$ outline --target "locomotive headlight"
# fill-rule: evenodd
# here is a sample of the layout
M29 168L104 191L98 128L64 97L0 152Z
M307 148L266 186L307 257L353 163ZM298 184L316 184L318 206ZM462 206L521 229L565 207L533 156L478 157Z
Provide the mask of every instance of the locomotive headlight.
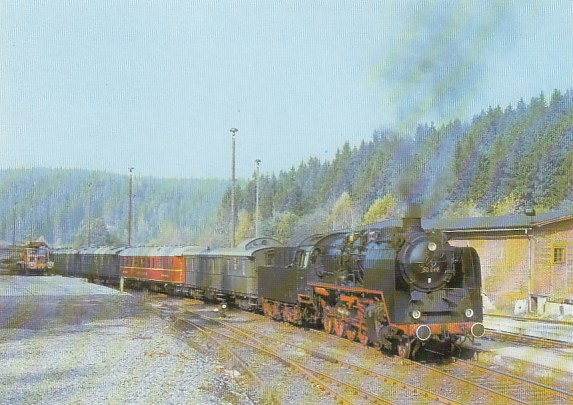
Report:
M419 319L421 317L421 313L420 311L416 309L417 310L413 310L411 314L412 318L417 319Z
M434 242L429 242L428 245L428 250L432 252L436 251L437 247L437 244Z
M471 318L474 314L474 313L473 309L469 308L465 310L465 315L467 318Z

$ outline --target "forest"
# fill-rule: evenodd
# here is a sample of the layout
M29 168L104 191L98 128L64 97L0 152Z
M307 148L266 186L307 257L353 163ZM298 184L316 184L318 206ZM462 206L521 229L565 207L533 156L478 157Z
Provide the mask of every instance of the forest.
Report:
M421 205L423 217L446 217L495 216L522 213L526 206L540 212L573 209L573 90L567 90L564 94L555 89L548 100L543 93L526 103L522 98L514 105L490 107L474 117L471 122L452 121L437 128L433 123L419 125L414 132L405 134L386 129L377 130L370 139L352 147L348 142L341 146L333 160L324 162L312 157L286 172L259 177L259 217L262 232L284 241L296 243L308 235L370 223L403 215L408 205L414 203ZM238 240L254 233L256 179L252 178L238 193L239 201L237 235ZM230 218L229 191L227 191L216 220L218 235L224 237Z
M127 244L129 204L129 176L89 170L36 168L0 171L0 239L5 244L18 244L33 240L44 240L53 246L78 247L87 246L89 237L91 246L119 246ZM223 195L231 181L212 179L173 179L132 176L132 245L142 245L189 244L202 242L202 235L208 235Z
M414 202L421 205L423 217L453 217L505 215L523 212L525 207L534 207L537 212L573 209L572 177L573 159L573 89L563 93L555 89L548 100L543 93L526 103L522 98L514 105L490 107L482 111L469 122L455 120L437 127L432 123L421 124L411 133L401 133L389 128L377 129L369 140L353 146L348 142L340 146L332 161L322 161L312 156L287 171L259 176L259 234L272 236L286 243L297 243L308 235L370 223L403 215L407 205ZM89 229L91 245L121 245L126 243L129 191L129 176L76 169L25 168L0 171L0 239L6 244L41 238L55 246L86 246ZM209 179L166 179L134 176L133 181L133 199L132 244L195 244L227 247L231 242L231 180ZM236 242L255 235L257 179L254 172L251 179L239 179L235 198L237 217Z

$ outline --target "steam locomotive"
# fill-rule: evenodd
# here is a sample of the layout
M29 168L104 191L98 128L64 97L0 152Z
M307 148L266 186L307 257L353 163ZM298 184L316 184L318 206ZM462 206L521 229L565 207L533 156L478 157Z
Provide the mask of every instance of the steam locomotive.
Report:
M366 344L372 344L397 353L404 358L414 357L422 346L449 353L457 347L461 351L464 344L484 335L480 264L477 252L471 247L451 247L442 233L423 231L420 218L404 218L402 227L379 228L312 236L304 241L294 252L294 262L288 265L260 266L259 271L259 292L264 313L270 317L296 323L311 323L322 324L325 331Z
M442 233L424 231L419 217L404 218L402 226L368 228L310 236L297 246L288 247L271 238L252 238L231 249L211 249L197 246L179 247L136 247L54 251L53 256L57 268L61 273L113 282L122 279L128 283L134 283L199 298L210 298L236 305L245 310L261 311L270 318L306 326L322 326L326 332L394 352L405 358L414 358L422 347L449 353L483 335L480 262L477 253L472 247L452 247Z

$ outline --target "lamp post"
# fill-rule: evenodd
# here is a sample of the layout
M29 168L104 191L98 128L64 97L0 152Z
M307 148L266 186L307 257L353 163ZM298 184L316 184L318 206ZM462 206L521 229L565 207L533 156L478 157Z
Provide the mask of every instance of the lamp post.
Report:
M528 286L528 312L532 312L532 293L533 275L532 252L532 239L533 235L532 234L533 230L532 223L532 217L536 215L535 209L531 208L525 208L525 214L528 218L529 222L529 226L526 230L528 241L528 265L529 269Z
M259 184L260 174L260 165L261 161L260 159L256 159L255 161L256 165L256 197L255 218L255 237L259 238L259 190L260 182Z
M130 176L129 174L129 197L128 218L128 235L127 246L131 246L131 238L132 218L132 203L133 193L132 195L133 189L133 181L132 172L135 168L131 167L129 169Z
M12 242L12 246L15 246L16 236L16 209L18 202L16 202L14 203L13 212L13 223Z
M231 243L231 247L235 247L235 234L236 230L235 213L235 191L236 187L235 164L235 136L239 129L231 128L230 131L232 134L232 183L231 200L232 232Z
M87 187L88 185L88 225L87 242L87 246L90 247L91 245L91 189L92 183L88 181Z

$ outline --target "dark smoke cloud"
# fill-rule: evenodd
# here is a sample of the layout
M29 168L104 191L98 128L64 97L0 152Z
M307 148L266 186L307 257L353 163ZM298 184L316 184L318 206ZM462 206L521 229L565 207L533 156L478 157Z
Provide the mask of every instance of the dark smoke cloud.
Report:
M463 118L475 102L474 95L483 90L479 87L488 73L488 64L509 45L508 39L515 35L516 16L511 11L513 2L451 1L406 2L392 10L385 23L389 24L382 42L382 48L387 50L383 60L375 69L375 79L382 84L384 108L393 109L396 120L403 129L410 129L420 123L433 121L442 122L456 118Z

